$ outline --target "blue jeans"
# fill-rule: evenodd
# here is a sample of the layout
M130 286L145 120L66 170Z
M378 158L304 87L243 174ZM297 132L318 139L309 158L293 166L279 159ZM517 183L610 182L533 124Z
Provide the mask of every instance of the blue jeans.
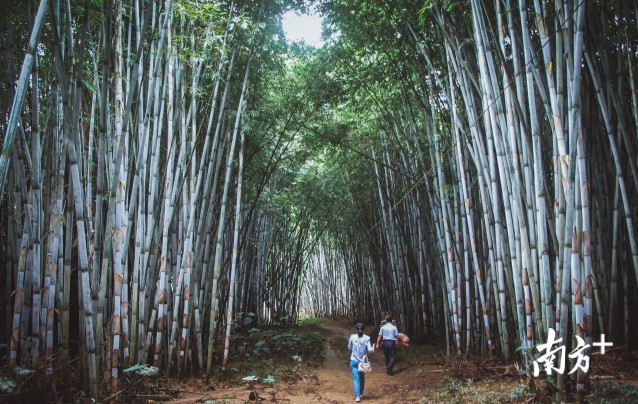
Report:
M360 397L364 394L365 377L365 373L358 371L358 366L359 362L354 360L350 360L350 366L353 378L354 391L356 397Z

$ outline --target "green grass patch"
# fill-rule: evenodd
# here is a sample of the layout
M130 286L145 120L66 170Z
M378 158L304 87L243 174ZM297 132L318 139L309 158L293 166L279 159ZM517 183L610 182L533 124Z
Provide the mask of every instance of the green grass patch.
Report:
M445 377L439 387L431 390L429 395L433 402L443 402L453 404L476 403L517 402L521 400L521 391L513 391L511 385L507 385L493 380L484 380L479 383L475 383L472 379L462 379L454 377Z
M328 319L324 317L300 317L298 320L298 325L301 326L317 326L327 321L328 321Z
M235 340L230 354L226 372L219 374L220 379L229 382L233 381L242 382L244 377L253 376L260 381L273 382L281 380L289 381L298 379L298 374L304 365L310 364L314 366L320 364L323 359L323 346L320 334L317 330L300 328L286 329L262 329L253 328Z

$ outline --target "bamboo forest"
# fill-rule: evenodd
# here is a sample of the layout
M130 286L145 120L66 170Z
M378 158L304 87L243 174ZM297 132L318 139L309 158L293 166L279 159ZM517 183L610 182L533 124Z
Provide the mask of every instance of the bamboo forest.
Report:
M606 373L622 374L634 388L620 402L638 401L638 368L632 361L638 348L638 6L637 0L3 0L0 5L0 365L0 402L151 402L160 393L125 397L134 377L132 369L155 369L163 381L193 381L219 392L245 362L294 345L278 343L313 318L347 325L334 346L345 351L336 374L348 403L353 399L346 338L361 321L374 344L378 325L389 312L414 344L396 362L408 367L419 349L436 344L438 363L512 368L511 378L524 390L517 402L587 402ZM385 377L382 352L375 355L365 402L485 402L474 399L453 401L426 395L437 376L425 358L419 374ZM321 15L323 33L319 44L287 40L282 23L285 12ZM399 384L403 376L424 391L421 401L386 399L374 390L375 379ZM542 345L563 344L563 351L554 350L554 373L540 359ZM283 381L275 363L268 374Z

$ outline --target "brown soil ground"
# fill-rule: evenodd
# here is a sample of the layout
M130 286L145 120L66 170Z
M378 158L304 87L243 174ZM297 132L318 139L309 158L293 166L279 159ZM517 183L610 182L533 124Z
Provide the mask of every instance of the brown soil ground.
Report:
M300 377L293 381L279 381L271 385L247 382L240 386L222 385L215 389L206 391L205 397L187 392L183 392L178 400L172 402L187 403L200 403L209 400L215 403L236 403L251 402L258 396L259 401L270 401L300 403L345 403L354 402L353 382L349 366L350 352L347 348L347 341L353 330L350 321L329 321L319 325L324 348L324 357L318 366L302 363L298 372ZM445 363L436 345L412 345L409 349L400 350L392 377L385 373L383 352L379 350L369 356L373 370L367 374L363 402L398 403L427 402L427 390L441 384L445 374ZM197 390L197 381L196 385L184 390ZM417 377L417 371L422 375Z
M439 403L552 402L554 398L549 386L542 381L538 382L538 395L527 395L525 378L517 374L517 364L505 364L482 357L450 358L444 354L446 344L432 342L412 345L399 351L394 376L385 374L383 353L378 351L370 355L373 371L366 375L365 391L362 402L392 403ZM272 383L242 381L240 375L234 378L218 378L207 385L203 380L190 379L183 381L165 380L160 383L142 383L119 397L114 397L115 401L156 402L169 400L173 403L247 403L251 402L330 403L349 403L355 401L349 364L348 337L353 332L350 320L325 321L318 326L323 344L323 358L288 365L288 370L283 363L256 361L251 364L263 371L265 366L273 366L267 370L278 374L277 380ZM625 360L619 349L605 355L592 357L590 370L592 392L587 398L587 402L638 402L638 365Z
M163 375L147 377L122 372L117 391L109 396L103 396L98 402L145 404L163 402L186 404L200 403L205 404L266 402L301 403L354 403L353 384L349 366L350 353L346 342L353 331L352 322L345 320L330 320L316 325L304 325L292 330L245 330L233 339L230 359L225 371L217 370L208 384L203 378L168 378ZM388 403L555 403L553 387L542 378L535 379L536 394L529 394L525 377L518 373L518 363L503 363L489 356L445 356L445 341L430 341L412 344L408 349L400 349L393 377L385 373L383 353L379 350L370 355L373 371L367 374L363 402ZM621 347L613 347L601 356L595 349L590 361L588 394L584 403L638 403L638 365L634 359L638 353L628 353ZM61 400L64 389L61 374L55 373L55 385L37 379L37 373L19 379L14 392L0 395L0 403L25 403L32 404L56 402L95 403L79 389L81 375L78 368L73 368L72 381L68 388L68 400ZM10 370L0 367L0 378L15 378ZM243 381L248 374L256 377L256 381ZM564 402L576 402L575 397L567 397ZM368 327L367 333L374 333L379 329Z

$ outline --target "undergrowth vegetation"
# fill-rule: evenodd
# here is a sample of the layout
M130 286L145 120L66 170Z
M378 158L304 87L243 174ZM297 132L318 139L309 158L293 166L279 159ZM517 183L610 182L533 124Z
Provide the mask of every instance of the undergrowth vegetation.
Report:
M317 326L327 321L328 321L328 319L324 317L300 317L298 321L298 325L301 326Z
M635 383L621 382L614 380L604 380L602 381L594 381L591 387L592 391L591 395L597 399L596 402L601 402L615 404L634 402L638 402L638 387Z
M299 327L291 329L263 329L253 328L236 338L234 346L235 354L230 356L227 371L220 373L220 380L229 381L239 381L246 377L253 376L261 380L276 381L282 380L287 381L297 380L301 378L306 365L316 365L321 363L323 359L323 346L319 331L314 327L321 322L321 319L308 319L308 323L304 323Z
M460 378L446 375L439 386L429 391L426 397L422 397L422 402L447 403L451 404L474 403L515 403L538 402L552 402L551 395L544 389L536 395L530 395L523 383L512 384L510 379L484 379L477 381L470 378ZM592 382L587 401L593 403L617 404L638 402L638 386L633 383L614 380L598 380Z
M525 396L525 390L524 386L517 387L513 389L511 384L488 379L484 379L479 383L475 383L473 379L462 379L446 376L439 387L431 391L430 398L435 402L457 404L470 403L520 402Z

